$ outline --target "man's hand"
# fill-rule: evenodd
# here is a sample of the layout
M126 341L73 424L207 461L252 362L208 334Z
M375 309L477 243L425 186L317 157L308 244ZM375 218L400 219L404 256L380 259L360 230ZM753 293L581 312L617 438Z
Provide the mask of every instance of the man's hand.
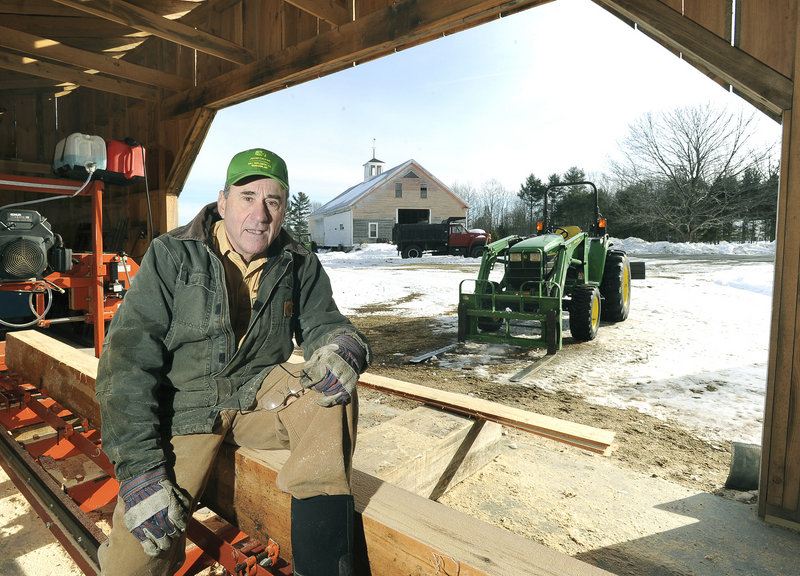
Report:
M322 393L323 397L316 401L322 406L328 407L338 404L346 404L350 402L358 381L358 375L365 368L366 360L366 352L356 339L346 334L340 334L332 339L330 343L317 349L305 364L300 383L305 388L312 388Z
M168 479L165 467L161 466L121 483L119 493L125 504L124 520L128 529L141 543L147 555L153 557L170 548L172 541L176 539L186 530L190 505L190 500Z

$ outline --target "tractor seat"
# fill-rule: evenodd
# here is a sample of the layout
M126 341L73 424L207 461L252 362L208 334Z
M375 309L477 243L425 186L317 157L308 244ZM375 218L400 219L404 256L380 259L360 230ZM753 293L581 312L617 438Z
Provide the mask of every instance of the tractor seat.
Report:
M578 234L582 231L580 227L578 226L563 226L562 229L567 231L568 235L565 238L565 240L570 238Z

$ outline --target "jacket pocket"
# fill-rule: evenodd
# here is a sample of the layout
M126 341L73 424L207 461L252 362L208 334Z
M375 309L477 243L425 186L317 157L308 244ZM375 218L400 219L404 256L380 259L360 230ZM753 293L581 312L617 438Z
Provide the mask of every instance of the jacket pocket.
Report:
M173 307L172 330L176 333L172 336L178 341L182 340L182 335L192 340L207 336L212 314L215 304L219 298L218 292L220 288L214 278L209 273L202 271L189 271L182 269L178 275L175 288Z

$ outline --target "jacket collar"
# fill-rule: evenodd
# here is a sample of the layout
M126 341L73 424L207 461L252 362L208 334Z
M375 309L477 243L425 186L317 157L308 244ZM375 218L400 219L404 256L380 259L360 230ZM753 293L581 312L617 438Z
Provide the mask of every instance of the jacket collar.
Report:
M216 202L212 202L204 207L189 224L176 228L167 234L179 240L185 240L202 242L213 247L213 240L212 235L214 223L222 219L218 211ZM305 246L294 239L283 227L270 250L271 254L288 250L299 254L306 255L311 253Z

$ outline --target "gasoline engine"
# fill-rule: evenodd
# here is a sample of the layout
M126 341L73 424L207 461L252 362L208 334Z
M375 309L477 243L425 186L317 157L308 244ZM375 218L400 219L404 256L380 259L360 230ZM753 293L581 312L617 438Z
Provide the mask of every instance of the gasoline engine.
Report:
M26 210L7 209L0 211L0 281L16 281L32 279L42 280L48 265L55 271L65 272L71 269L71 251L61 246L56 246L60 241L60 237L53 233L49 223L35 210ZM48 252L53 247L53 252L48 260Z

